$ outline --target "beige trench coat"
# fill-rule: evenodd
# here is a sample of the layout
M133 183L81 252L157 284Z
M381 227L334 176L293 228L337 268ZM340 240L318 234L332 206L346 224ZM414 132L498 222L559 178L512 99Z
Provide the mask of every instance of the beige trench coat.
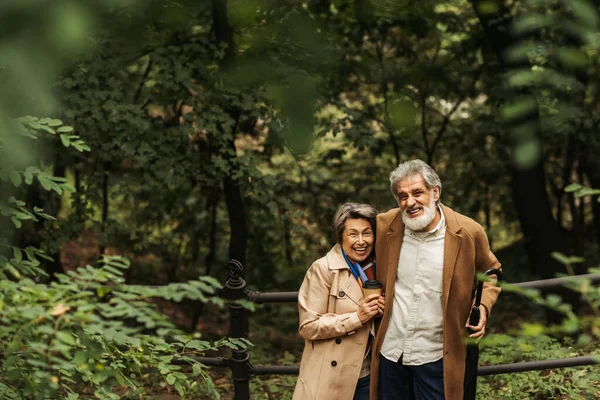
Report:
M299 292L299 333L305 340L298 379L293 396L293 400L351 400L355 391L365 353L369 335L373 325L371 321L363 326L360 322L357 311L363 299L363 292L343 258L339 243L329 251L326 256L315 261L307 272Z
M465 368L466 346L464 341L467 336L465 325L472 306L471 292L476 272L484 272L491 268L501 268L500 264L490 249L488 240L483 228L473 220L454 211L446 206L441 206L446 220L446 230L444 248L442 310L443 314L443 344L444 360L443 367L445 400L462 400ZM377 278L384 284L386 301L384 313L373 346L371 366L371 387L370 400L377 400L378 386L378 375L380 351L393 309L394 291L398 264L404 229L400 211L396 208L377 217L376 253L377 257ZM499 288L489 284L484 284L481 302L490 313L500 292Z

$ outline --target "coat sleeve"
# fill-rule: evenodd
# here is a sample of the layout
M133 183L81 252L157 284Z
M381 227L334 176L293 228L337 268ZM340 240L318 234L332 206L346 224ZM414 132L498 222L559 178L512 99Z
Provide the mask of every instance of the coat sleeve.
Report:
M489 241L483 227L479 226L475 234L476 258L476 271L482 273L492 268L502 270L501 264L492 252L490 248ZM490 283L484 282L481 300L481 304L487 309L488 317L501 291L500 287Z
M302 337L307 340L318 340L341 336L351 333L362 326L357 312L353 312L342 314L338 314L327 312L330 301L335 301L335 297L330 295L331 284L334 278L334 274L324 265L316 261L309 269L306 274L300 289L298 298L299 316L299 332Z

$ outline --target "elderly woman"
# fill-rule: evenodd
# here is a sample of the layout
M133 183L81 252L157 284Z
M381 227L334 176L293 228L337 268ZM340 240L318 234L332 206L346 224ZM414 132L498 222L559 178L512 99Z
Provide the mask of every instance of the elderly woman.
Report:
M374 333L373 318L383 312L384 298L376 293L365 298L361 283L368 279L374 279L374 261L372 257L375 241L376 210L367 204L347 203L339 207L333 219L333 229L338 243L323 257L314 262L307 272L299 292L299 333L306 340L301 362L299 376L292 400L369 400L370 353L371 338Z

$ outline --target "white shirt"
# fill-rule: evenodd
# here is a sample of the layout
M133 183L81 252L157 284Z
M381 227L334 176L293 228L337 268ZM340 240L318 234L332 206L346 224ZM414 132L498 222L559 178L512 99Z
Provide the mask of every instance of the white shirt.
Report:
M402 363L406 365L421 365L439 360L443 355L443 325L442 296L444 241L446 226L445 218L440 207L441 219L436 227L428 232L414 232L406 227L399 258L392 315L381 349L381 354L390 361L397 362L403 354Z

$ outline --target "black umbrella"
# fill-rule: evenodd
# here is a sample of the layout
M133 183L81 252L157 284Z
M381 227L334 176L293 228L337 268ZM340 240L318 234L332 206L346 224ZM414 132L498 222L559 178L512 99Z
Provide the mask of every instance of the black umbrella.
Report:
M466 354L465 374L464 379L464 400L475 400L476 396L477 375L479 355L479 348L477 343L471 343L467 345ZM480 317L480 309L481 295L483 288L484 281L478 281L476 291L475 302L471 311L469 322L470 325L475 326L479 323ZM500 270L492 268L486 271L484 274L487 278L491 275L495 275L498 283L502 281L502 274ZM473 333L472 332L469 328L469 333Z

